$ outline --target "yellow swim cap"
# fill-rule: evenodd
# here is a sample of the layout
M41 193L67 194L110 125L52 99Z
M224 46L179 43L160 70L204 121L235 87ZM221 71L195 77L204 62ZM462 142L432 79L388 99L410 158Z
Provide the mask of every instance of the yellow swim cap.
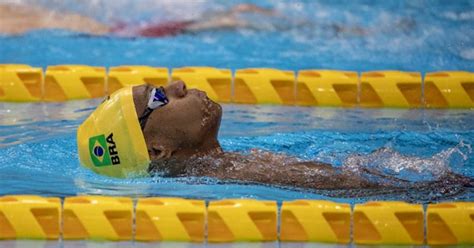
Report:
M114 177L135 177L147 175L147 171L150 161L149 155L145 141L138 119L133 98L132 85L121 89L112 94L109 99L106 100L79 126L77 134L77 142L80 162L84 166L89 168L97 173Z

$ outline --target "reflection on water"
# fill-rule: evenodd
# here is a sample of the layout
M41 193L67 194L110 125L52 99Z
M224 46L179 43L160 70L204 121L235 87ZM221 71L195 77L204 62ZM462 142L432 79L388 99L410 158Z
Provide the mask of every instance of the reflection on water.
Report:
M97 105L101 99L93 99L82 101L70 101L66 103L24 103L20 104L0 102L0 129L0 147L11 145L20 144L29 141L38 141L56 136L74 132L80 123Z

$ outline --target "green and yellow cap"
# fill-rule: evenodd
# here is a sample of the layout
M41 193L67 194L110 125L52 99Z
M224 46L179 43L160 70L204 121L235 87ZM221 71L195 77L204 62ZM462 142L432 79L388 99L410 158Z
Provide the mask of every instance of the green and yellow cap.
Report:
M137 177L147 175L147 171L150 161L150 159L145 141L138 119L133 98L132 86L127 86L117 91L101 104L97 108L79 127L77 133L77 141L79 157L81 164L97 173L109 176L122 178L127 177Z

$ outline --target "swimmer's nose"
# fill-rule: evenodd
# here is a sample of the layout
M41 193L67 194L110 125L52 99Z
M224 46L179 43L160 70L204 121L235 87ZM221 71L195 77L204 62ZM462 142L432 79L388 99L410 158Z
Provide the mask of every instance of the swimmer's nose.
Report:
M179 80L181 81L177 81L173 82L165 88L165 92L168 97L172 97L181 98L186 96L187 92L186 84L183 81Z

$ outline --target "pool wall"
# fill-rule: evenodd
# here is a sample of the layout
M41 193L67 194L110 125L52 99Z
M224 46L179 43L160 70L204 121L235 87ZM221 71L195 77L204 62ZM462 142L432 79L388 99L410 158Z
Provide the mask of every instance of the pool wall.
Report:
M9 195L0 197L0 239L98 240L125 241L173 241L196 242L265 242L269 241L296 242L318 242L348 244L392 244L419 245L474 244L474 223L472 217L474 213L474 204L470 202L448 202L424 205L392 201L382 202L370 202L352 205L318 200L307 200L285 201L280 205L273 201L263 201L251 199L227 199L215 201L191 200L176 198L141 198L135 199L123 197L87 196L66 197L65 199L27 195Z
M44 101L49 102L102 97L126 85L142 84L146 82L158 86L162 86L173 80L184 80L190 88L196 88L206 91L211 99L224 103L265 104L277 104L307 106L378 107L413 108L474 108L474 73L465 71L443 71L427 73L423 75L419 72L391 71L378 71L362 72L327 70L306 70L294 71L265 68L252 68L232 70L209 67L185 67L172 69L143 66L120 66L107 68L82 65L62 65L48 66L44 72L41 68L18 64L0 64L0 101L26 102L35 101Z

